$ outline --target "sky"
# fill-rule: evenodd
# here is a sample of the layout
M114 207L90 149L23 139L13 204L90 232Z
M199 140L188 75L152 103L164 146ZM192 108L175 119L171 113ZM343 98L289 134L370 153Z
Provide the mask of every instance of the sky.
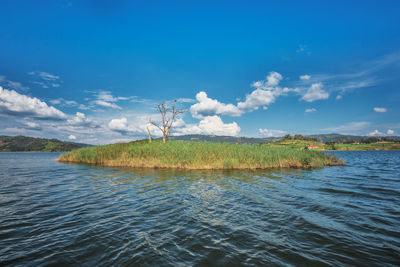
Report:
M317 134L336 133L357 135L386 136L400 135L400 25L399 21L400 1L160 1L62 0L42 1L0 0L0 135L22 135L93 144L104 144L146 138L149 121L159 122L160 118L155 106L164 101L177 100L176 107L187 110L174 123L172 135L201 134L258 137L281 136L287 134ZM149 127L154 136L160 136L161 132L156 127Z

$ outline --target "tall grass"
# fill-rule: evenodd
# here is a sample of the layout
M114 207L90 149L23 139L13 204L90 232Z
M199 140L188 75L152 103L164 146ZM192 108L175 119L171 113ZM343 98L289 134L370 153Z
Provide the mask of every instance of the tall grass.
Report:
M284 148L275 148L262 145L228 144L230 143L202 143L178 141L172 141L164 143L156 141L151 143L144 141L134 141L136 142L123 143L101 146L83 148L75 150L61 156L58 160L62 162L70 162L94 164L109 166L164 168L209 169L259 169L282 168L300 168L321 167L329 165L343 165L344 161L340 160L335 157L316 151L306 151Z

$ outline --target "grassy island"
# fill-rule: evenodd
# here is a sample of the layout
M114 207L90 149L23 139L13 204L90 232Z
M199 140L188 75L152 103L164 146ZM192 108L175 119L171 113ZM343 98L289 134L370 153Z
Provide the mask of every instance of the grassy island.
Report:
M143 140L126 143L120 143L108 145L82 148L75 150L61 156L58 161L62 162L83 163L117 167L172 168L195 169L260 169L283 168L307 168L340 165L345 165L344 161L339 159L334 156L328 155L318 151L305 151L287 148L276 148L263 145L232 144L226 143L214 143L175 141L171 141L164 144L160 141L153 141L151 144Z

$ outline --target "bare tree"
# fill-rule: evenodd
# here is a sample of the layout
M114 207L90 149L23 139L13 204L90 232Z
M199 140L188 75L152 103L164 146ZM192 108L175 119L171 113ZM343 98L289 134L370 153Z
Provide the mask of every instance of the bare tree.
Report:
M163 142L166 143L170 134L171 129L173 125L173 123L177 115L184 113L187 110L182 110L176 109L176 100L174 100L172 105L168 105L166 101L162 102L162 103L157 105L157 108L161 115L162 120L160 125L151 120L149 122L153 125L157 127L162 132L163 136Z

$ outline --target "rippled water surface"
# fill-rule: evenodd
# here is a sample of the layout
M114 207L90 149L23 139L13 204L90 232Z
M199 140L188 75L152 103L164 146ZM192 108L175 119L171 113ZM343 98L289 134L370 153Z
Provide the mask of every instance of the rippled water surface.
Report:
M122 169L56 163L57 153L0 153L0 265L27 266L54 265L66 265L107 266L114 265L193 266L216 265L220 266L261 265L323 265L342 266L347 264L369 266L373 265L396 266L400 263L400 151L376 151L370 152L335 152L338 156L345 159L348 165L344 167L329 167L322 169L306 170L244 171L193 171Z

